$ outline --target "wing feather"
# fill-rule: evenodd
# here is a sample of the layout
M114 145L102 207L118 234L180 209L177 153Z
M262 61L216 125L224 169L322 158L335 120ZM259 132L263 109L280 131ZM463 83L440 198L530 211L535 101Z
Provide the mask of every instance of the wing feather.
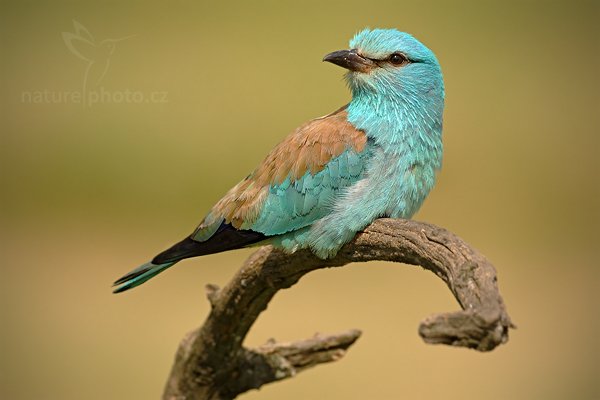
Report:
M368 155L366 151L366 135L352 126L347 120L346 106L331 114L311 121L298 128L282 142L274 148L254 172L231 189L213 208L191 237L196 240L206 240L215 229L214 225L223 223L230 224L236 229L251 230L268 235L277 235L304 227L325 215L333 202L332 198L342 189L357 181L364 170Z

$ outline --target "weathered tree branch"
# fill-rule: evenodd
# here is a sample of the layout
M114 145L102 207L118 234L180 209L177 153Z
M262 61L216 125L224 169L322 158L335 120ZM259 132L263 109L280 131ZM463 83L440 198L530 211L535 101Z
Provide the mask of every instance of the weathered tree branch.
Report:
M353 330L330 336L317 336L304 341L277 344L272 341L256 349L246 349L241 345L252 325L278 290L291 287L305 274L316 269L341 266L354 262L380 260L419 265L433 272L447 284L462 308L461 311L431 316L420 324L419 333L426 343L439 343L472 348L481 351L489 351L508 340L508 329L512 326L497 287L495 269L482 255L452 233L433 225L407 220L380 219L373 223L348 244L332 260L320 260L304 249L289 256L266 245L251 255L227 286L221 289L213 285L207 285L207 293L212 309L203 326L187 335L180 344L163 399L207 399L216 400L233 399L239 394L267 383L291 377L300 371L318 364L340 359L360 335L360 331Z

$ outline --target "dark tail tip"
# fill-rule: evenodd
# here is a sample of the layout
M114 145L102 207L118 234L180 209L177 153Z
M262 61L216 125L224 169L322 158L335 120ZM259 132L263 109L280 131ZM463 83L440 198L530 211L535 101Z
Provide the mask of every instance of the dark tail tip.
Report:
M151 262L155 264L160 264L179 261L183 259L193 257L217 253L230 250L236 249L265 240L267 237L261 233L249 230L240 230L236 229L229 224L222 223L212 237L205 241L195 241L192 237L188 237L174 245L170 248L157 255Z

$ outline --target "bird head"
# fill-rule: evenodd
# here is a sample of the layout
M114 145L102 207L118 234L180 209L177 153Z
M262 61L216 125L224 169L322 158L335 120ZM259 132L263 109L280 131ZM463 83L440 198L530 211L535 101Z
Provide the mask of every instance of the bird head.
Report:
M366 29L356 34L350 41L350 50L344 50L336 51L326 55L323 60L348 69L346 78L354 95L365 92L391 96L396 94L417 96L422 95L429 95L433 92L439 93L443 97L443 81L440 66L433 52L408 33L401 32L395 29Z

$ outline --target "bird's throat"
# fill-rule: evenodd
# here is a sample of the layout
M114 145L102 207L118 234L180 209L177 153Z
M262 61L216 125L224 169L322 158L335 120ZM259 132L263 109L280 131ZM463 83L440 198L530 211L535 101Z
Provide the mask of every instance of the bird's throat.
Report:
M413 95L409 96L401 93L386 96L364 90L359 90L353 93L353 98L348 107L348 119L351 124L366 133L367 137L379 144L390 148L390 150L397 146L410 145L419 142L430 151L441 154L442 143L441 138L443 111L443 93L439 96L420 97Z

